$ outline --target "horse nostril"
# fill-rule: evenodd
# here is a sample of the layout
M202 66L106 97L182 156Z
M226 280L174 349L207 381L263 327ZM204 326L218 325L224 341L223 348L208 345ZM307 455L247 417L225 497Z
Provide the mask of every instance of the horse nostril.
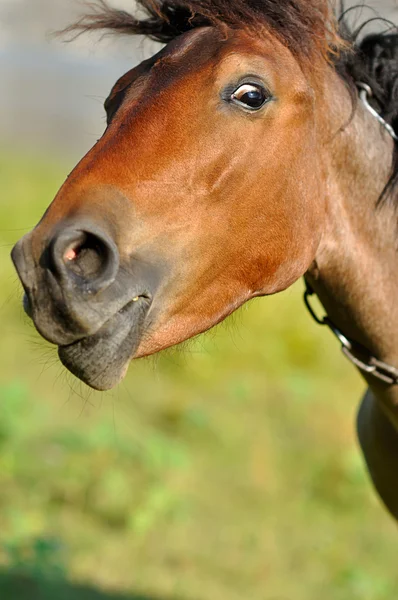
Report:
M50 246L50 268L58 278L73 280L78 284L88 285L92 291L99 291L110 285L115 278L119 265L119 256L115 244L102 232L83 230L72 230L68 229L60 233L52 242Z
M64 252L62 259L67 269L83 279L89 280L96 277L102 273L103 268L106 264L108 259L108 247L100 240L91 234L83 232L80 239L76 240L69 245Z

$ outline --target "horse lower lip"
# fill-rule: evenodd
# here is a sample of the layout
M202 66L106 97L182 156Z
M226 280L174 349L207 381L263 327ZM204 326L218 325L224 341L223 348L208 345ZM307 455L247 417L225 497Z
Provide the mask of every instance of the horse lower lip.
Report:
M59 356L61 361L67 369L89 386L99 391L110 389L117 385L124 375L128 364L140 341L145 319L151 303L149 301L145 302L145 297L140 297L140 301L130 302L116 314L95 334L77 341L69 345L59 347Z

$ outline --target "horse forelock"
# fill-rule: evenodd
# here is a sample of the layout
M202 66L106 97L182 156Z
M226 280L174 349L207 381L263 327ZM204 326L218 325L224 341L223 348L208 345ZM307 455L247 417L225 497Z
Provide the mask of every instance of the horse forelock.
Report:
M116 33L145 35L159 42L166 43L192 29L208 25L248 29L260 36L261 26L271 31L287 46L298 59L309 60L319 57L329 60L331 55L338 53L345 43L339 35L332 4L329 0L135 0L132 4L135 14L108 6L107 0L96 0L90 5L91 11L69 27L64 32L79 34L83 32L101 30Z

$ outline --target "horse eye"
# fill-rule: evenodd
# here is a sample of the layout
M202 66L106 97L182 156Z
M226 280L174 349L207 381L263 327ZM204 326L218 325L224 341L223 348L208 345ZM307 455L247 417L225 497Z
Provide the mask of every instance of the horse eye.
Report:
M250 110L254 111L258 110L263 107L266 102L271 98L265 88L257 84L243 84L232 94L231 99L234 102Z

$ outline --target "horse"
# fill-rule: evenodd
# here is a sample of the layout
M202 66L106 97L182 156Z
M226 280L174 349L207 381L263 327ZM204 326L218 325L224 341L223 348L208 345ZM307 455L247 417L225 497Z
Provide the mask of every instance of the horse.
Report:
M329 0L137 0L137 15L112 8L103 0L98 0L90 12L68 29L76 33L100 30L123 34L142 34L163 44L160 51L118 79L105 103L108 124L102 137L74 169L34 230L17 243L11 255L25 291L24 306L42 337L58 346L60 361L75 375L97 391L113 388L123 377L131 360L151 355L207 331L251 299L282 292L303 276L307 283L306 302L314 318L331 329L341 342L345 353L361 372L369 388L359 408L357 424L359 441L374 485L389 512L398 519L398 334L393 325L398 316L395 300L398 293L396 233L398 162L398 37L392 30L360 38L341 20ZM311 304L311 295L317 294L328 316L318 317Z

